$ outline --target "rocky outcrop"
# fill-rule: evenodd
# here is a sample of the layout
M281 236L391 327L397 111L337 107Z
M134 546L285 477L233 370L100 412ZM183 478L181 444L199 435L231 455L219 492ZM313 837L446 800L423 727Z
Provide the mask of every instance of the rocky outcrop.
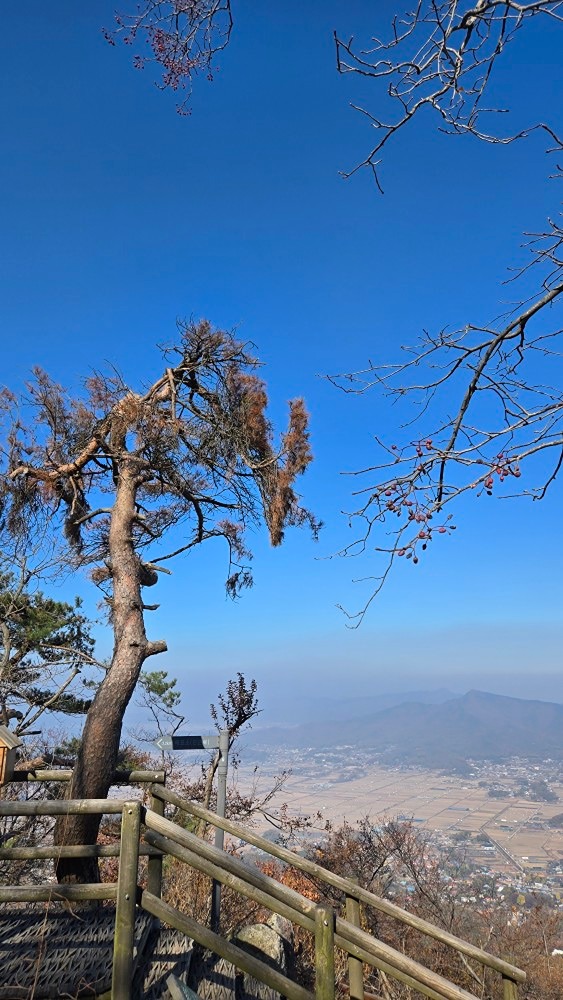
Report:
M190 972L189 983L201 1000L280 1000L280 995L269 987L237 969L229 962L209 952L205 952L193 960ZM293 937L291 923L275 915L268 923L251 925L243 928L231 938L233 943L253 956L285 975L290 975L293 961Z

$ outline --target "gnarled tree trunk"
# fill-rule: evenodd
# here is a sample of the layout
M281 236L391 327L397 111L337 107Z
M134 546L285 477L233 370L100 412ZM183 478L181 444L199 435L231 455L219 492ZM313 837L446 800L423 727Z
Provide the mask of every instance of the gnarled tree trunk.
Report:
M109 538L109 563L113 579L113 597L112 616L114 635L114 649L110 667L87 714L80 748L68 791L68 797L75 799L105 798L111 785L118 755L124 714L136 686L142 666L147 657L166 650L166 642L149 643L145 631L141 590L141 563L134 547L133 530L136 515L136 492L142 481L136 460L129 456L121 465L115 503L111 515ZM99 815L72 815L58 819L55 829L55 844L60 845L95 844L101 820ZM56 867L58 881L83 882L99 881L97 859L60 858Z
M266 412L268 399L264 384L254 373L258 361L231 335L203 322L180 324L180 343L164 350L166 369L146 391L135 393L118 377L86 379L86 399L73 400L40 369L28 389L37 414L32 427L24 428L13 396L8 393L2 401L13 413L7 449L0 451L0 465L7 473L0 477L0 506L6 529L19 543L37 517L49 536L62 530L73 560L83 565L98 563L91 577L98 583L109 581L114 643L112 662L89 710L68 796L81 799L106 798L115 771L124 714L147 656L166 650L166 643L147 641L141 588L157 582L155 566L142 561L142 553L162 541L174 526L183 526L179 547L155 558L161 563L212 538L223 538L229 547L227 590L233 597L252 582L244 536L248 526L261 519L267 526L272 544L281 545L286 527L308 524L316 536L318 522L300 503L293 484L311 462L307 414L302 400L291 401L288 428L277 445ZM58 845L94 844L99 827L99 817L67 816L56 823L55 840ZM56 871L61 880L88 881L97 877L97 865L61 858Z

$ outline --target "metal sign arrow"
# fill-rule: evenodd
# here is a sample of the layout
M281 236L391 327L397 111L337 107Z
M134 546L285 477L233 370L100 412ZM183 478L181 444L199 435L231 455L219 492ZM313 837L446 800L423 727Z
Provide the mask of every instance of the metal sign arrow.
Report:
M153 744L157 749L164 751L168 750L172 750L173 746L172 740L172 736L163 736L155 740Z
M178 736L162 736L154 741L154 746L158 749L163 751L176 750L212 750L219 749L220 743L219 736L183 735Z
M186 735L182 736L170 735L161 736L153 743L157 749L164 751L177 750L220 750L217 774L217 794L216 811L219 816L224 818L226 814L227 780L230 734L228 729L224 729L216 736ZM219 929L220 903L221 897L221 885L217 880L213 880L212 885L210 924L213 931L217 933ZM216 826L215 835L215 845L219 850L223 850L224 844L224 829L220 826Z

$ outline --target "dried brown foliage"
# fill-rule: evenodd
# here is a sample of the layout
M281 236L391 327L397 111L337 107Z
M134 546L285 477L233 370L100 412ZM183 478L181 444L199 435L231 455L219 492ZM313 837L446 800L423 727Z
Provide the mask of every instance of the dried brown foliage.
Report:
M86 398L74 399L45 373L36 369L24 403L33 410L34 421L26 427L13 397L5 393L5 443L2 451L4 476L0 499L7 529L29 535L45 517L56 524L61 521L75 559L96 565L92 572L99 583L112 576L112 567L107 565L111 501L123 461L133 461L137 464L135 543L138 552L153 546L176 523L189 533L181 552L209 537L225 537L232 557L233 572L229 574L229 589L233 593L250 582L248 565L239 563L249 556L242 537L248 524L264 516L274 546L281 543L286 525L308 523L315 531L319 525L300 505L293 486L311 460L306 413L302 399L291 403L288 429L276 447L266 411L268 401L264 383L255 373L258 362L234 337L203 322L181 324L179 344L165 351L166 362L176 362L145 392L134 392L119 375L93 375L85 381ZM172 554L164 554L154 561L162 564Z
M288 431L277 445L266 413L267 393L256 372L258 361L235 337L204 322L179 324L178 342L165 350L163 371L147 390L133 391L119 374L94 375L86 381L85 395L75 400L43 371L36 370L20 410L12 394L4 392L0 406L6 429L0 453L0 517L3 530L16 546L35 534L42 538L65 540L67 565L89 566L107 601L115 639L112 659L87 715L70 791L74 797L93 798L107 795L117 758L123 717L146 659L167 649L164 640L148 641L144 613L158 606L144 603L142 588L155 586L168 560L213 538L223 538L229 550L228 592L234 597L252 582L245 532L251 526L265 522L273 545L280 545L286 526L308 524L315 533L319 524L300 504L294 483L311 459L304 406L300 401L291 405ZM94 843L98 820L64 817L55 828L58 843ZM163 547L171 528L177 531L168 551ZM32 409L27 424L21 417L24 407ZM96 877L95 871L88 872L86 882Z
M529 980L518 989L521 1000L555 1000L561 985L563 964L552 952L561 934L562 922L558 911L542 903L527 909L506 905L492 893L490 899L473 903L463 902L455 881L443 878L452 860L432 849L427 837L410 822L390 820L374 825L367 817L355 826L345 823L339 828L329 830L329 837L314 849L311 857L330 870L347 877L357 878L360 885L394 901L434 924L503 958L526 971ZM467 960L464 956L390 917L361 905L361 921L364 928L387 943L485 1000L503 1000L503 987L500 975ZM385 1000L411 1000L408 988L370 969L364 968L366 991ZM324 899L344 915L344 900L342 895L316 883L316 898ZM339 964L342 995L346 994L344 958ZM407 878L412 891L400 893L400 878ZM309 894L312 882L301 877L303 893Z

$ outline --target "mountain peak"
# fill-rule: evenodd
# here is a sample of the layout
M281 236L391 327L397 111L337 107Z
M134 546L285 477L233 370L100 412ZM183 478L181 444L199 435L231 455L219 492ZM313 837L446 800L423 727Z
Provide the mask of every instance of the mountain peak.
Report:
M432 768L447 768L468 760L501 760L516 756L539 760L548 759L563 760L563 705L548 702L525 700L478 690L471 690L465 694L440 703L405 701L355 718L320 721L288 730L278 729L269 740L267 730L256 734L256 742L268 742L290 746L330 747L336 744L346 744L368 748L380 754L382 763L413 763Z

